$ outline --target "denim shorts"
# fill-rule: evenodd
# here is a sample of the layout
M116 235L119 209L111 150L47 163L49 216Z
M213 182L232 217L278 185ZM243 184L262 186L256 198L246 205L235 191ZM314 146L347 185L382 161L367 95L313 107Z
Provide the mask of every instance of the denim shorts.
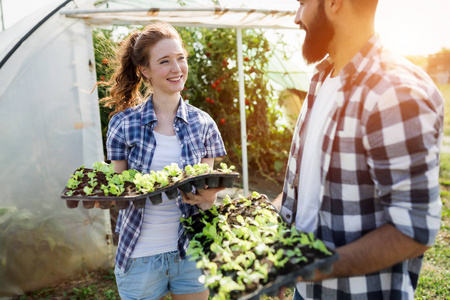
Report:
M158 300L169 292L173 294L189 294L202 292L206 290L204 284L200 283L198 279L202 274L200 270L196 268L196 261L190 261L188 257L181 261L177 251L173 252L169 252L141 258L130 258L127 263L125 273L116 266L115 271L116 280L120 297L124 300L141 299Z

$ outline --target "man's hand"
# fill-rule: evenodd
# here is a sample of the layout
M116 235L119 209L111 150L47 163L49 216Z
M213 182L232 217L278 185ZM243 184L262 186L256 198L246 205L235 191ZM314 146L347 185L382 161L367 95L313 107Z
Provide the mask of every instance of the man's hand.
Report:
M315 276L311 279L307 279L307 280L300 276L301 277L297 277L297 281L300 282L315 282L324 280L331 277L331 274L325 274L316 269L314 275ZM285 298L285 293L287 289L286 287L281 287L278 296L280 300L286 299Z
M280 288L278 296L280 300L284 300L285 298L285 293L287 289L284 285L283 287Z
M217 193L225 189L225 187L221 187L213 188L206 187L205 189L197 189L197 193L196 194L190 193L185 193L181 191L180 190L182 197L182 201L185 203L193 205L197 205L197 207L203 210L207 210L211 208L214 204L215 201L217 197Z
M317 269L316 268L314 275L314 277L309 279L305 279L302 277L301 276L297 278L297 281L300 282L315 282L324 280L329 278L332 277L331 273L327 274L321 272Z
M282 199L283 193L281 193L272 201L272 205L279 211L281 210Z

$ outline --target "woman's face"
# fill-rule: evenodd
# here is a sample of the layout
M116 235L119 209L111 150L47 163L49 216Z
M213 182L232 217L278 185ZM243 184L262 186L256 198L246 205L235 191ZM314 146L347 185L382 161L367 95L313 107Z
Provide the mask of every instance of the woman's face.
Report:
M171 95L182 91L186 82L188 73L188 66L185 51L178 40L168 38L160 41L153 46L150 51L150 61L148 71L148 78L150 79L153 89L153 94L166 94Z

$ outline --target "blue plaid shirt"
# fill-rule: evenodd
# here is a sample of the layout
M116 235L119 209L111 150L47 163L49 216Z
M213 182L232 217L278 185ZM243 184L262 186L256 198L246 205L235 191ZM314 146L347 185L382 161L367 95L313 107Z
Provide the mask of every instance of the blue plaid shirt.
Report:
M107 136L106 144L109 160L127 160L129 169L133 169L145 173L149 173L156 146L156 140L153 134L153 129L157 123L157 118L153 108L152 98L137 107L128 109L113 116L110 121ZM208 114L186 103L181 99L173 125L175 131L181 147L181 167L200 163L202 158L212 158L226 155L224 144L216 124ZM118 267L124 272L128 260L134 249L140 234L145 208L136 209L131 201L127 209L120 210L115 231L119 234L119 239L115 262ZM176 201L183 217L187 218L198 212L198 207L183 203L180 195ZM183 229L180 222L178 233L178 247L180 258L185 258L189 241L184 238Z

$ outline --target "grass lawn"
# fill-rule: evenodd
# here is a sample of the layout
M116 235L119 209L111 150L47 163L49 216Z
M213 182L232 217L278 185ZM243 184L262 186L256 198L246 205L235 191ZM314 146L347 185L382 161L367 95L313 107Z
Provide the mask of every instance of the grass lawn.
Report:
M423 299L450 300L450 153L441 153L441 168L440 172L441 196L443 203L441 229L437 238L435 246L425 253L424 262L415 296L415 300ZM117 292L113 269L86 273L81 279L66 282L58 287L42 289L22 296L15 299L111 299L120 299ZM443 94L446 101L445 105L444 134L450 138L450 83L439 87ZM286 299L292 299L292 289L286 290ZM266 297L264 296L260 299L271 300L276 300L280 298L276 297ZM170 300L171 296L167 296L164 300Z
M441 229L437 238L435 246L425 253L423 268L419 278L419 284L416 291L415 299L441 299L450 300L450 153L441 153L440 175L441 191L441 196L443 203ZM450 137L450 84L439 86L446 100L445 104L444 133L445 137ZM444 146L448 142L444 140Z

